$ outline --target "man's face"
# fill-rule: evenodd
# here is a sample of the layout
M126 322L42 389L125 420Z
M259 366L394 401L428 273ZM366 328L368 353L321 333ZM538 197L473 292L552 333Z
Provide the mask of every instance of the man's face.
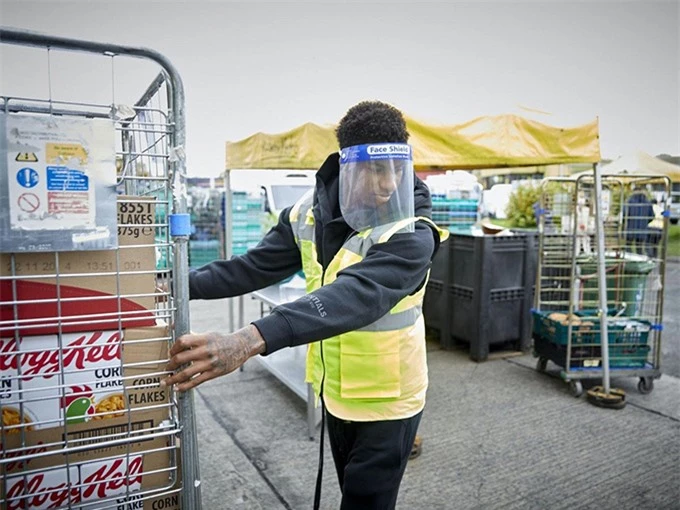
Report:
M367 166L359 172L359 181L356 188L357 200L360 204L366 207L380 207L386 204L398 187L403 175L403 169L394 169L392 165L388 161L378 163L374 162Z

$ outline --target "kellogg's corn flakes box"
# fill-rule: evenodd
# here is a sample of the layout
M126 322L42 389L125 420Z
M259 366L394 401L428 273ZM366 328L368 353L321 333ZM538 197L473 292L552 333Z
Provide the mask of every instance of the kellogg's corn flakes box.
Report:
M8 465L9 474L6 478L6 488L2 507L8 510L61 508L66 506L93 508L157 509L162 508L172 509L179 508L178 492L174 489L180 486L179 451L174 447L167 446L164 438L156 438L146 445L147 449L100 458L95 450L88 458L64 463L63 455L40 457L25 462L26 472L21 472Z
M0 405L4 432L8 434L86 423L121 417L129 410L140 408L148 409L167 403L169 396L167 390L158 387L167 359L168 336L165 325L148 328L71 333L0 339Z

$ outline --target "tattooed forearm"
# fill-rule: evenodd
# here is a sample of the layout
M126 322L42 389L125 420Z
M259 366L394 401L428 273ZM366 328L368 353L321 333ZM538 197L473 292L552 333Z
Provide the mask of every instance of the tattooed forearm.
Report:
M175 341L170 350L170 358L165 370L169 372L178 371L160 382L162 386L171 386L178 391L185 391L197 386L208 380L230 373L239 367L254 355L264 353L266 345L261 335L255 326L250 325L234 333L224 334L214 332L208 333L184 335Z
M251 357L257 354L261 354L265 349L265 345L264 340L255 326L250 325L231 334L225 335L214 333L208 334L207 350L210 356L211 366L215 369L223 373L229 373L240 366Z

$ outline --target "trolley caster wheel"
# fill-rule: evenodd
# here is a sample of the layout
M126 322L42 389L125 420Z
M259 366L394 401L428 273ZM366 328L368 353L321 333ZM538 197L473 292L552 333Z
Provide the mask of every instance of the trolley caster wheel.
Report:
M638 390L641 394L648 394L652 392L654 387L654 383L653 378L649 377L641 377L639 381L637 386Z
M548 359L544 357L539 357L536 364L536 370L541 373L546 371Z
M583 387L580 381L575 380L571 380L570 382L569 380L569 387L571 395L576 398L580 397L583 393Z

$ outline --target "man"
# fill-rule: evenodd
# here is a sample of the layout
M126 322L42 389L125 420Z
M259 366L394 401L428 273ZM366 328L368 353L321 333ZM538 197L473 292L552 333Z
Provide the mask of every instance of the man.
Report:
M274 284L302 269L305 273L307 296L274 308L271 314L234 333L215 332L182 336L171 349L170 371L192 364L164 381L181 392L234 370L255 354L267 355L284 347L309 344L305 375L324 404L333 456L341 488L343 509L387 509L395 507L399 487L424 408L427 379L424 324L421 311L430 262L446 233L430 222L431 204L428 188L415 176L405 121L398 109L380 102L362 102L351 108L338 125L336 132L341 152L330 155L316 174L316 188L281 213L278 223L248 254L225 261L216 261L190 273L190 298L209 299L237 296Z
M638 253L647 255L653 258L656 254L655 245L659 243L655 232L649 225L655 219L655 212L647 190L642 186L633 185L631 185L632 191L624 206L625 229L626 233L626 240Z

